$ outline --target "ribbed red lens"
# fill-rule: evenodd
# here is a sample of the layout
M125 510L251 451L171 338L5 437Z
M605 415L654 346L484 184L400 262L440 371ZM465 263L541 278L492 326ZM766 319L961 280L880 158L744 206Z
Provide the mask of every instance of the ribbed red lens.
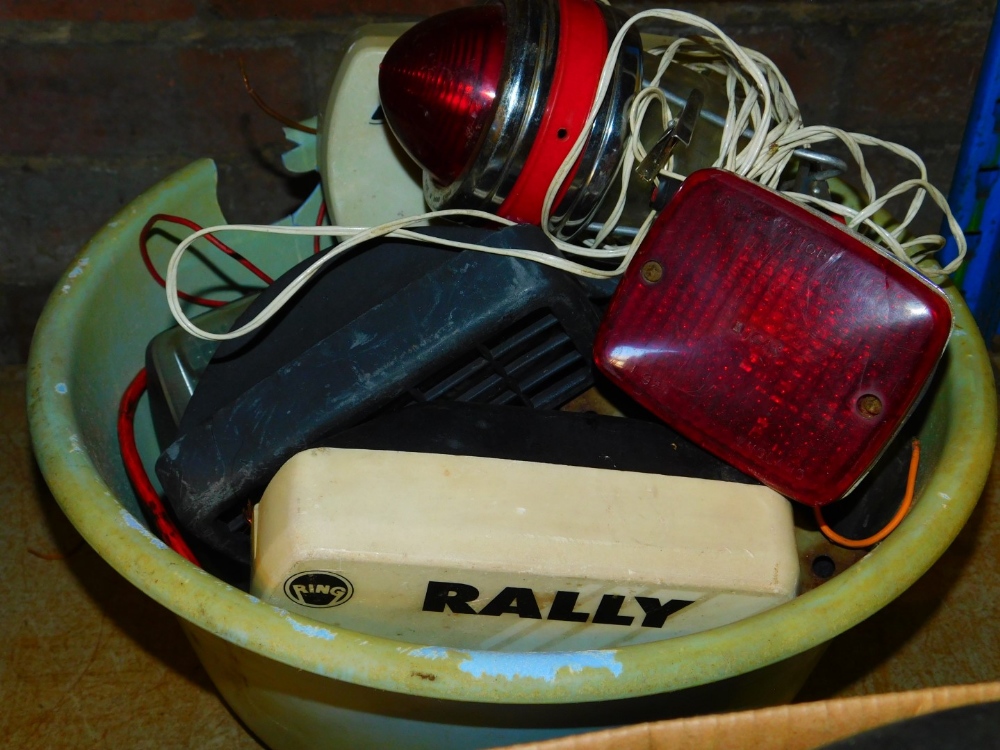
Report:
M441 184L449 184L459 177L471 161L483 132L491 120L505 52L507 33L503 6L486 5L477 7L457 9L428 18L408 30L390 47L380 67L379 80L380 99L386 120L398 140L414 160Z
M850 233L755 183L721 170L705 170L691 174L659 218L626 272L598 334L594 357L602 370L636 400L697 443L789 497L811 505L822 505L843 496L863 477L914 406L943 352L951 331L951 310L940 290Z

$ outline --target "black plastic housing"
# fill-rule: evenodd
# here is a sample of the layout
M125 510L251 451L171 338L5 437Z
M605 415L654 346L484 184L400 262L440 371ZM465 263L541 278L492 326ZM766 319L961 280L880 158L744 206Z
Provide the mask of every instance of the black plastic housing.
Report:
M374 419L323 441L322 447L371 449L451 455L464 455L705 479L744 484L760 484L756 480L697 446L661 422L568 411L539 411L481 404L441 402L422 404Z
M247 583L251 547L243 514L247 501L255 501L277 469L293 454L373 415L423 401L445 400L519 405L537 409L555 409L593 384L590 352L600 313L585 287L568 274L537 263L474 251L457 251L421 243L384 240L341 261L315 279L282 316L257 333L220 347L203 375L182 418L179 437L162 453L155 468L183 532L192 537L207 569L239 585ZM427 230L488 245L555 252L537 227L514 227L499 231L469 229ZM251 318L298 272L298 266L260 295L235 325Z

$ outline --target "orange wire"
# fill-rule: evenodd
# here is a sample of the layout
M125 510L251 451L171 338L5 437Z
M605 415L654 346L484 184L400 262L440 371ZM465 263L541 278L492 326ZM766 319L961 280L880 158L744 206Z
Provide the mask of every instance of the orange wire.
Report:
M829 540L841 546L853 549L862 549L873 545L883 540L898 527L907 514L912 504L915 489L915 485L920 456L920 442L915 437L912 441L912 451L905 493L902 503L894 516L887 525L870 537L859 540L848 539L835 532L825 521L820 507L814 507L814 514L820 530Z
M271 117L286 126L299 131L315 135L318 134L318 129L303 125L282 114L274 109L263 100L250 83L243 58L239 57L238 62L246 91L259 108Z

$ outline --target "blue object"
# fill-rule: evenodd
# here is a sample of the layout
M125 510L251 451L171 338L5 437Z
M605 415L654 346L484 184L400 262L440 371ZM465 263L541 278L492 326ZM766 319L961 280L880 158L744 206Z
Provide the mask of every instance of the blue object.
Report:
M998 184L1000 148L1000 26L995 13L972 107L967 124L957 167L949 197L949 203L968 240L968 254L964 264L954 277L987 343L996 332L1000 323L1000 188ZM941 255L945 263L949 262L957 256L956 243L950 237ZM948 235L946 223L942 233Z

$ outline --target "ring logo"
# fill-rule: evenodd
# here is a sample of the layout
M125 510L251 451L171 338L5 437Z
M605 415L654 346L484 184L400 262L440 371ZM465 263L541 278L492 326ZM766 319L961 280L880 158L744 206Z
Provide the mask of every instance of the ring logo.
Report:
M354 592L353 586L347 579L342 576L322 571L309 571L299 573L291 577L285 582L284 589L285 594L291 601L304 606L318 608L334 607L343 604L351 598Z

